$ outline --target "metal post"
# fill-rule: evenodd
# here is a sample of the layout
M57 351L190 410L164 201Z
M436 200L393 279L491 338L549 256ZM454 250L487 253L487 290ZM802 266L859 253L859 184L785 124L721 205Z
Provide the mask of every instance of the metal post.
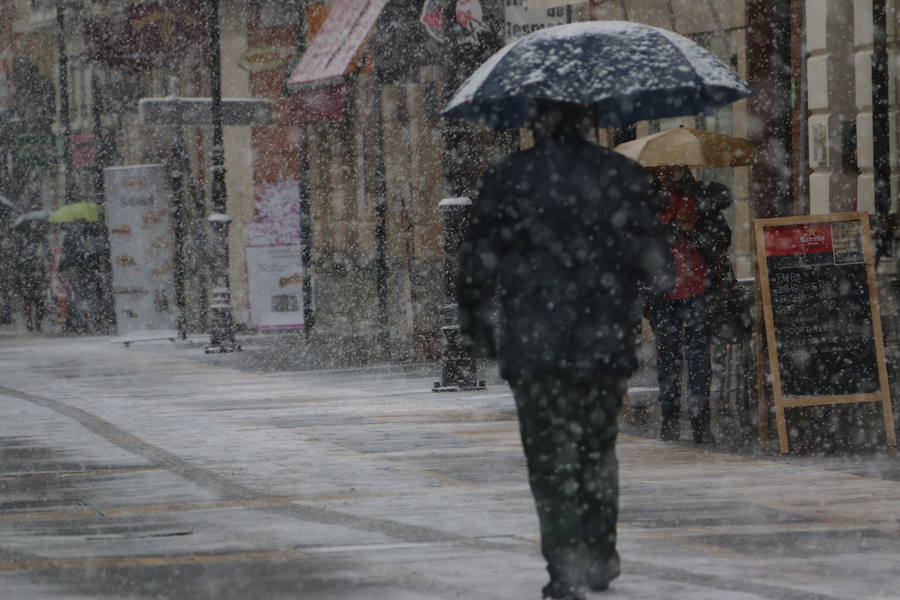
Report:
M383 85L379 80L374 86L372 103L373 117L373 160L375 164L374 173L375 203L375 265L376 317L378 325L378 347L382 357L387 358L390 353L390 340L388 306L388 278L389 274L387 244L388 238L387 209L388 210L386 173L383 132Z
M206 353L214 353L239 351L240 347L235 340L229 284L228 235L229 218L227 214L227 192L225 178L223 133L222 128L222 103L220 58L219 5L218 0L208 0L208 20L210 48L208 52L211 86L213 131L212 144L212 213L208 218L214 237L212 288L210 296L210 341L206 348Z
M185 292L185 240L186 230L185 217L184 183L187 167L187 159L181 125L176 124L172 126L171 143L168 168L170 179L171 201L173 212L175 245L173 255L174 269L175 299L177 314L177 329L179 336L182 340L186 339ZM177 98L178 82L177 77L171 77L169 82L171 98Z
M105 154L104 145L101 141L103 132L102 125L99 84L96 72L92 72L91 77L91 98L92 126L96 151L94 167L94 185L96 202L102 205L105 201L104 176L104 170L107 158Z
M105 194L104 169L108 166L109 160L106 144L103 140L101 94L97 73L93 72L91 76L91 104L94 140L96 151L94 170L94 186L96 203L101 206L105 206ZM108 230L105 225L105 211L100 210L100 222L104 224L102 231L102 238L104 250L101 270L96 275L99 279L98 285L101 291L98 309L101 321L107 329L114 328L116 321L115 311L113 306L111 285L112 277L112 268Z
M185 265L184 255L185 233L185 221L184 184L186 160L180 126L173 127L169 164L173 214L175 243L173 260L174 264L175 299L177 311L177 330L181 339L186 339L185 298L185 285L184 281Z
M71 136L68 85L68 60L65 39L65 21L64 2L59 2L56 12L57 34L58 76L59 98L60 105L59 114L62 137L64 176L64 203L68 204L74 201L75 195L70 148Z
M313 332L315 325L315 317L312 278L313 274L312 253L312 225L310 195L308 179L311 172L308 155L309 144L308 133L305 126L301 126L299 135L300 171L299 193L301 260L304 275L302 287L303 303L304 336L308 340Z
M444 121L444 176L446 192L455 197L442 199L439 205L444 217L444 259L443 276L445 303L441 308L442 325L441 380L434 382L433 391L456 391L483 387L483 382L478 381L475 361L462 345L457 315L456 290L456 275L462 238L467 228L471 205L471 199L461 197L466 185L466 170L464 164L469 153L466 145L468 138L464 125L454 120ZM445 37L448 48L445 54L444 70L447 96L451 95L462 81L460 70L464 67L463 54L458 38L458 28L456 24L456 1L449 2L443 16Z
M309 340L315 325L312 277L312 225L309 181L311 174L308 152L310 147L308 125L300 125L298 134L299 170L299 192L301 261L304 275L302 287L304 334L305 339ZM297 3L298 21L296 48L298 55L302 56L306 51L306 40L309 30L304 3Z

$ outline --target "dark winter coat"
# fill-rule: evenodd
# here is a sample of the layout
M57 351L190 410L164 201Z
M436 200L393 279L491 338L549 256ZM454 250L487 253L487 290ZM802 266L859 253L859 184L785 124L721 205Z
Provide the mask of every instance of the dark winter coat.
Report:
M660 293L669 289L674 281L671 255L662 223L651 205L646 175L636 162L578 138L546 143L508 156L486 172L461 252L457 291L461 333L474 357L499 357L503 376L508 379L517 372L539 369L572 369L631 373L637 367L634 339L639 316L636 300L639 281ZM498 353L495 349L493 297L497 291Z
M27 302L39 302L47 292L49 281L50 250L46 238L42 232L29 229L23 236L19 237L19 247L15 256L14 284L21 297Z
M692 231L686 233L677 231L673 222L666 226L670 244L674 244L675 238L679 235L684 235L689 243L700 253L710 272L710 280L707 285L707 290L729 284L731 273L728 251L733 236L722 211L733 204L733 195L726 185L716 182L702 182L691 179L684 192L694 197L697 207L697 220ZM667 197L659 191L650 190L654 197L653 203L660 212L665 212Z
M104 252L104 245L101 226L94 223L70 225L63 240L59 268L63 271L73 271L72 276L79 277L94 276L101 271Z

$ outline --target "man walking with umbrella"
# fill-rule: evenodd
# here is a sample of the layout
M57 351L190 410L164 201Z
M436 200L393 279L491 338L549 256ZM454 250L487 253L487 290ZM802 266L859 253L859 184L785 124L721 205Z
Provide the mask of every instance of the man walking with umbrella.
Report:
M458 295L461 330L475 357L495 357L492 299L499 288L499 354L501 373L513 389L520 420L521 435L541 528L541 546L551 575L543 597L575 599L583 586L602 591L619 573L619 558L615 548L618 501L617 461L615 456L616 420L629 376L637 367L634 338L639 318L637 291L639 281L660 292L672 284L671 258L661 222L652 210L646 179L638 163L585 140L579 131L590 123L588 111L564 103L537 102L533 122L535 148L511 155L486 172L461 254Z
M574 600L582 597L582 589L604 590L619 573L616 534L618 483L615 451L616 417L629 375L637 367L634 338L638 320L637 289L639 281L658 293L673 285L672 258L660 220L651 207L645 174L636 162L586 141L580 134L592 114L602 126L703 112L749 95L752 91L725 65L688 39L657 28L629 22L592 22L548 28L521 38L495 53L458 89L443 115L475 120L495 129L531 126L535 135L535 148L513 154L487 170L471 218L471 228L461 250L457 292L461 332L474 357L499 357L501 373L513 390L520 420L520 430L541 529L541 546L550 576L543 597ZM495 291L498 299L496 346L493 334Z

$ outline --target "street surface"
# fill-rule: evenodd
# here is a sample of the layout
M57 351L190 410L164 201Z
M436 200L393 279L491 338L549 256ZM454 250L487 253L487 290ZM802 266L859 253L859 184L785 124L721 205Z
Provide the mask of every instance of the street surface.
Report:
M434 366L278 372L247 368L244 357L222 357L210 363L199 344L148 342L125 348L107 338L48 338L2 333L0 341L0 598L7 599L348 600L537 600L546 578L537 542L538 532L510 393L500 382L476 392L431 393ZM622 478L620 536L624 573L600 599L783 600L900 598L900 472L896 455L784 457L668 443L624 433L618 445Z

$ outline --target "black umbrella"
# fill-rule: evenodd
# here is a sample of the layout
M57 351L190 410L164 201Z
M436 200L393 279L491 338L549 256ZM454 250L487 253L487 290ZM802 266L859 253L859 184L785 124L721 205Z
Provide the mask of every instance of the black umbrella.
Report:
M596 109L599 125L609 126L649 119L705 113L752 94L752 90L731 69L693 41L670 31L638 23L619 21L596 21L556 26L540 30L511 43L493 55L462 84L443 112L445 116L475 120L495 129L520 127L527 125L530 106L535 100L568 102Z

